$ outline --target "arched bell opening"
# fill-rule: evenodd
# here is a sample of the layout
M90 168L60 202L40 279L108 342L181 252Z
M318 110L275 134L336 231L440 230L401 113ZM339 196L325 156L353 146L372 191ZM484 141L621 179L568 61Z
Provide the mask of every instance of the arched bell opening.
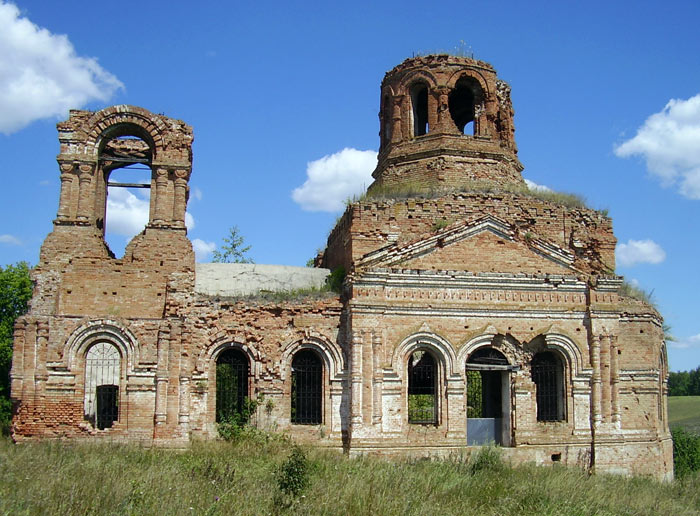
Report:
M477 106L481 104L482 100L481 88L477 81L468 77L462 77L457 82L454 88L449 95L449 109L451 117L457 129L461 134L468 135L474 135L478 134L477 125Z
M98 157L100 170L97 197L98 213L95 224L101 230L111 250L118 256L123 255L126 244L132 237L141 232L152 217L152 210L150 190L154 180L152 168L153 156L153 145L149 135L139 126L132 124L119 124L106 130L100 143Z
M422 82L418 82L411 86L410 91L411 106L413 137L425 135L429 132L428 103L428 88L426 84Z

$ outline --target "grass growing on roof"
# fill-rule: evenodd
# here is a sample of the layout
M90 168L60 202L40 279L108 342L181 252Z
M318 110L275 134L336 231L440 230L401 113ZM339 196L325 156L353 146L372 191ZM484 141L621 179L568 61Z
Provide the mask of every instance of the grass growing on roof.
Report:
M349 200L348 203L378 200L401 200L413 198L430 199L456 193L507 193L521 195L542 200L570 208L581 208L590 209L586 204L585 198L577 194L544 190L532 190L524 186L520 187L515 185L499 185L484 181L471 181L459 187L447 188L441 188L427 187L419 183L405 182L399 185L382 186L375 186L371 190ZM606 209L600 212L607 216Z

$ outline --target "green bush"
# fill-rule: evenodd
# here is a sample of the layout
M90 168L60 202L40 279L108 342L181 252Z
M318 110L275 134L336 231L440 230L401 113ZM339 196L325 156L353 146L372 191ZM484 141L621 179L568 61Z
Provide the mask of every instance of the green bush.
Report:
M233 441L240 437L246 431L253 428L249 423L251 418L255 413L260 403L264 402L264 396L260 395L258 399L252 400L248 398L244 398L243 406L240 411L234 411L230 414L221 416L217 428L219 436L226 441Z
M689 474L700 470L700 436L692 433L681 427L672 428L674 466L676 478L681 478Z
M333 270L326 280L326 284L330 290L336 293L341 293L343 284L346 276L346 271L344 267L340 266Z
M277 483L280 490L287 495L293 497L297 497L305 490L309 483L309 464L305 452L298 446L294 446L291 453L287 459L280 467L277 473Z
M10 433L12 405L10 399L4 396L0 395L0 435L9 437Z

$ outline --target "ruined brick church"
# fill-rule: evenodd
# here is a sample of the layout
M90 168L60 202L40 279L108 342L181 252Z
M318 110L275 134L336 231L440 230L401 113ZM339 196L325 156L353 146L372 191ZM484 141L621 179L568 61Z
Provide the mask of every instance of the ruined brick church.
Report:
M307 441L356 453L446 455L495 441L513 462L560 463L610 472L672 478L672 448L665 405L667 365L661 316L649 305L618 293L623 279L615 273L615 244L611 219L601 212L539 198L526 191L517 154L510 89L489 64L464 57L437 55L409 59L387 73L381 85L379 158L367 196L349 206L331 234L315 269L231 264L197 264L184 222L192 162L193 129L184 123L134 106L114 106L96 112L75 110L59 125L61 189L57 215L32 274L35 285L30 311L16 322L11 376L15 441L54 437L135 441L172 447L217 437L217 422L236 416ZM122 258L115 257L104 240L106 200L112 170L142 163L151 173L149 223L129 243ZM249 288L262 273L296 287L322 283L329 271L348 271L338 296L267 301L240 295L242 282ZM260 400L252 415L249 400Z

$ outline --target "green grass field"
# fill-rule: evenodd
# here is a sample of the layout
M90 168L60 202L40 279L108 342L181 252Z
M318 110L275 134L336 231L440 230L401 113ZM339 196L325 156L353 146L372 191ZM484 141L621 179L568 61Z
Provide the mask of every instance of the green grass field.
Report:
M690 431L700 435L700 396L677 396L668 398L668 405L669 423L671 427L681 426Z
M538 467L530 465L510 468L494 457L498 449L488 448L479 461L458 456L446 461L415 460L391 461L371 457L353 458L317 449L306 450L309 462L309 486L296 499L282 493L278 479L280 465L288 458L293 446L288 440L257 435L234 442L194 442L189 450L146 449L133 445L57 442L14 445L7 439L0 439L0 515L54 514L59 515L210 515L214 514L267 515L283 514L304 515L523 515L552 516L683 515L700 514L700 476L693 475L665 485L650 479L587 474L580 470L561 467Z

